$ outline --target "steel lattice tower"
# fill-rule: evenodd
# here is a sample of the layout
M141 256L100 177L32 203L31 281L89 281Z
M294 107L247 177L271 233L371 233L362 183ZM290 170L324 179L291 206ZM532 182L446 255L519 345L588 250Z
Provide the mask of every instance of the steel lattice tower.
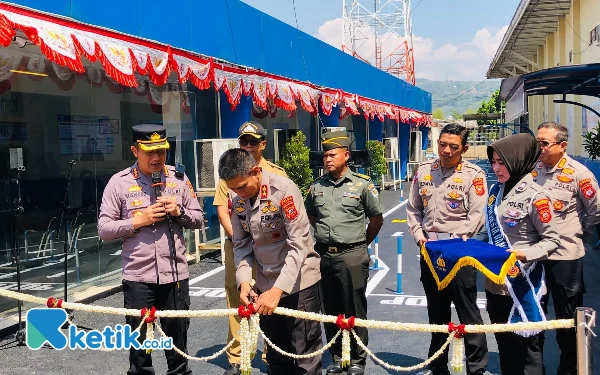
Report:
M411 7L411 0L343 0L343 23L342 50L380 69L405 80L410 83L415 84L414 63L412 40Z

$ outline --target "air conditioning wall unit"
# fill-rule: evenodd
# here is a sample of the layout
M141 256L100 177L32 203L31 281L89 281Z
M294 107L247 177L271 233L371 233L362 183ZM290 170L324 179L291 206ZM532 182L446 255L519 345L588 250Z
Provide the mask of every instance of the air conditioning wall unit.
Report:
M414 163L421 163L424 159L424 153L422 149L422 131L411 131L409 141L409 162Z
M239 147L238 139L199 139L194 141L194 155L196 167L196 174L195 179L197 191L215 191L219 181L218 170L219 159L226 150Z
M390 160L399 160L398 139L397 137L392 137L390 138L384 138L382 139L384 147L384 155L385 159Z
M273 145L274 149L274 162L277 163L280 159L282 155L285 146L288 141L299 132L299 129L274 129Z

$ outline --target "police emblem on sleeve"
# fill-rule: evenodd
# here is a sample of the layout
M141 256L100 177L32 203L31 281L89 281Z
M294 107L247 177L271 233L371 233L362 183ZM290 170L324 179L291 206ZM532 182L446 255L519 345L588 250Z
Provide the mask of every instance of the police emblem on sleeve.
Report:
M289 220L293 220L298 217L298 212L295 206L294 201L292 196L287 196L281 200L280 205L283 209L286 216Z
M580 181L579 183L579 187L585 198L590 199L594 197L596 193L596 192L591 183L591 179L590 178L586 178L586 179Z
M484 183L483 182L483 178L475 178L473 181L473 186L475 187L475 191L478 196L483 196L485 193Z
M552 218L550 206L550 201L547 199L541 199L534 202L534 206L535 206L538 212L540 219L543 223L547 223L551 221Z

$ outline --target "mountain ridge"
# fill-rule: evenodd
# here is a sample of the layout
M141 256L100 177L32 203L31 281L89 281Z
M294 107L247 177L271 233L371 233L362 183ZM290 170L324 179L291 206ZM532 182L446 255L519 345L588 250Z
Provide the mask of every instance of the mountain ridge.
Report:
M444 116L448 116L452 113L457 112L463 115L468 110L477 111L483 100L488 101L495 90L499 90L501 81L500 79L490 79L483 81L440 81L418 78L416 80L416 86L432 94L432 109L442 109Z

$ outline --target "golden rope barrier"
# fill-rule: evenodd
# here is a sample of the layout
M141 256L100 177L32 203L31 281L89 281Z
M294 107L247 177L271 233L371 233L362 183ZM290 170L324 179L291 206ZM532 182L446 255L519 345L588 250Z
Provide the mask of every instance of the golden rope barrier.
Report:
M341 316L335 317L312 312L307 312L278 307L274 309L275 314L301 319L337 324L340 329L332 339L319 350L312 353L300 355L284 351L267 338L259 326L259 315L255 313L254 306L249 306L235 309L195 310L168 310L142 309L140 325L134 331L138 331L147 323L146 341L153 339L155 327L161 336L168 338L156 318L205 318L238 315L242 317L239 334L239 340L235 337L222 349L210 356L198 357L189 355L173 345L172 349L188 360L207 361L216 358L232 346L235 341L239 341L241 346L241 370L244 375L251 374L251 362L256 352L259 332L269 346L281 354L295 359L310 358L322 354L334 344L341 334L342 338L342 365L349 365L350 357L350 333L358 344L375 362L388 369L398 371L411 371L423 368L436 359L452 344L450 365L453 373L460 373L464 366L464 345L462 341L463 334L474 333L509 332L574 328L574 319L566 319L549 321L508 324L468 325L455 326L452 322L448 325L439 325L370 320L354 318L345 319ZM425 361L417 365L406 367L394 366L383 361L367 348L354 331L354 327L428 333L448 333L449 337L441 348ZM79 303L70 303L52 298L44 298L6 290L0 290L0 296L46 306L50 308L57 308L115 315L140 317L140 310L87 305ZM99 350L112 351L105 347ZM68 318L68 324L75 325Z

